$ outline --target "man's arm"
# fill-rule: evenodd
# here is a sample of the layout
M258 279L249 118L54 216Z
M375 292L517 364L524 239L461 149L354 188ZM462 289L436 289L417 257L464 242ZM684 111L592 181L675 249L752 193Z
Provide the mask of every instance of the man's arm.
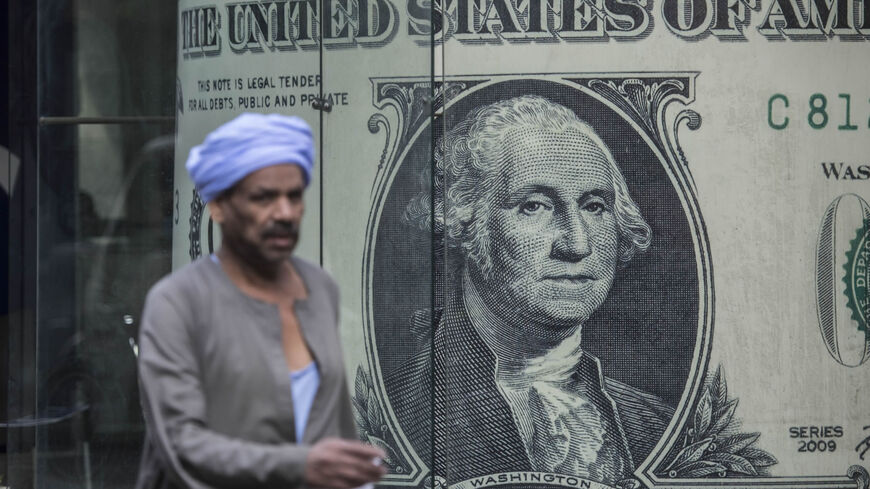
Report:
M313 446L289 443L277 444L258 443L227 436L209 429L206 422L206 399L202 388L201 375L188 328L193 322L192 312L176 297L171 297L164 288L157 287L147 298L140 332L139 369L143 409L148 425L160 450L165 452L163 459L171 461L173 472L192 488L215 487L300 486L308 479L321 485L328 480L331 487L352 487L379 478L380 468L358 463L357 459L369 461L380 452L366 446L360 454L356 442L348 442L351 446L326 440ZM337 457L346 461L335 468L309 463ZM374 450L371 455L365 450Z

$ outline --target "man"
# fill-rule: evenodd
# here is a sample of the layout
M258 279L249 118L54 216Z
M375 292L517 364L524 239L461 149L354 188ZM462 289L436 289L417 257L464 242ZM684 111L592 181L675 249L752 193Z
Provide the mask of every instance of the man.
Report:
M489 474L524 471L564 474L613 485L630 476L659 440L674 410L654 396L603 376L598 360L581 349L582 327L607 298L617 270L650 245L651 229L643 219L609 150L594 130L566 108L537 96L524 96L478 108L443 137L436 156L436 217L444 234L448 289L434 339L434 354L428 345L386 382L391 404L402 428L422 457L449 485ZM427 207L411 202L404 219L428 227L428 213L414 213ZM424 421L434 401L434 426Z
M300 487L352 488L378 480L385 470L376 462L383 454L379 449L357 442L338 337L338 288L322 269L290 254L296 245L304 208L303 193L311 178L314 155L311 129L299 118L276 115L243 114L209 134L203 144L192 149L186 165L197 189L223 234L222 246L215 256L202 258L161 280L148 294L140 332L139 355L140 382L147 437L137 488Z

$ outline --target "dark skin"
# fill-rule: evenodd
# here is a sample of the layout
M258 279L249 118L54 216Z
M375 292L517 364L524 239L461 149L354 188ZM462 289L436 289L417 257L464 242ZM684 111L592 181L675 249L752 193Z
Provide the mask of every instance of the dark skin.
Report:
M216 199L208 204L212 219L221 226L223 240L218 255L222 268L243 293L262 301L275 304L278 308L282 323L282 346L287 367L291 370L300 370L313 361L313 356L302 334L294 309L295 300L308 298L308 290L289 259L298 241L299 229L304 212L303 196L305 188L304 174L298 165L288 163L266 167L250 174ZM386 472L385 467L372 462L385 456L380 449L355 441L332 438L319 441L312 446L306 462L305 479L309 486L339 489L348 489L379 480Z

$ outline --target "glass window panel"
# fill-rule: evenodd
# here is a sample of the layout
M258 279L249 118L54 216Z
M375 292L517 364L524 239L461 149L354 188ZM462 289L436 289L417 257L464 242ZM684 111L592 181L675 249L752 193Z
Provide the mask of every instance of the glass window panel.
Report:
M134 351L130 340L136 337L139 316L148 288L171 269L172 165L174 141L172 124L104 125L63 124L43 126L40 132L41 156L38 292L39 296L36 394L34 486L49 487L87 482L94 487L128 486L134 481L144 430L139 404Z
M436 455L433 451L435 400L433 340L441 309L440 289L434 287L444 267L438 257L443 248L437 220L433 221L433 129L441 109L443 88L434 70L435 46L432 39L431 2L394 2L379 0L323 0L325 15L323 49L323 96L332 108L323 114L323 264L338 280L342 288L343 337L351 379L355 379L354 400L362 439L381 445L390 455L386 483L407 487L436 487Z
M172 116L175 108L175 44L177 30L174 7L165 1L143 8L142 2L98 0L83 2L63 0L39 0L38 5L39 12L40 66L40 116L45 117Z
M33 83L38 97L36 118L25 121L36 136L36 158L26 152L22 156L23 193L17 196L19 213L35 207L34 220L26 220L11 238L18 246L35 248L34 267L24 268L22 305L35 305L33 316L22 310L21 323L9 332L9 348L17 350L9 377L9 426L4 432L11 448L2 485L18 487L131 487L136 476L144 428L139 404L134 351L130 344L138 330L138 317L148 288L171 269L171 237L173 213L173 178L175 87L175 6L167 4L143 10L136 2L72 2L48 0L35 3L36 28L30 33L37 49L35 79L19 78L16 83Z

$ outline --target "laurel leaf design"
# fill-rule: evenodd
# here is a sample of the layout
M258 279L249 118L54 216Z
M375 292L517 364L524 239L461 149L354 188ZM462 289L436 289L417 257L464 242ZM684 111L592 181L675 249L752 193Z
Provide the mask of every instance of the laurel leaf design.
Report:
M751 462L754 467L768 467L777 464L778 460L766 451L759 449L749 447L751 448L746 448L740 452L742 456Z
M717 410L715 417L716 417L716 421L710 430L710 435L717 435L730 425L738 403L738 399L735 399L727 402Z
M723 375L721 366L718 366L715 375L714 380L711 384L715 387L718 401L717 405L721 407L725 405L727 401L727 384Z
M712 439L708 438L684 447L677 455L673 462L667 467L666 471L677 470L682 466L688 463L698 461L712 442Z
M398 456L394 447L395 441L391 429L387 426L377 398L374 389L371 376L361 368L358 368L354 386L354 394L352 401L354 416L360 431L361 439L382 449L386 455L383 462L391 473L405 473L408 469L402 465L402 459Z
M357 373L354 384L354 390L355 398L360 399L365 406L367 399L368 387L371 383L368 378L367 373L363 370L361 366L358 366Z
M366 413L367 409L363 406L362 407L356 397L352 401L353 408L353 413L357 426L361 433L370 433L372 430L370 426L366 417L361 413Z
M744 433L732 435L724 438L719 445L719 450L729 453L737 453L748 447L757 441L761 433Z
M385 456L381 462L391 467L397 466L399 460L393 448L381 438L371 435L367 435L366 439L368 443L383 450Z
M720 474L726 471L726 467L718 463L707 461L697 461L685 465L679 468L680 477L693 478L698 478L716 474Z
M694 416L694 422L696 437L699 438L705 435L710 425L712 413L712 402L709 390L705 389L696 408Z
M372 433L376 434L380 434L381 429L380 429L383 424L383 416L380 407L377 402L374 401L374 396L373 389L369 389L367 411L367 417L370 424Z
M686 427L682 436L683 444L674 446L664 460L665 470L656 470L660 475L671 478L740 477L766 475L766 469L779 461L766 451L753 446L760 437L760 433L739 433L739 421L735 415L738 404L738 398L729 399L727 395L727 386L722 368L718 366L703 387L691 417L692 421L691 426Z
M718 452L709 455L708 459L711 461L717 462L727 467L729 471L747 475L757 475L757 471L751 462L745 458L738 455L727 453Z

